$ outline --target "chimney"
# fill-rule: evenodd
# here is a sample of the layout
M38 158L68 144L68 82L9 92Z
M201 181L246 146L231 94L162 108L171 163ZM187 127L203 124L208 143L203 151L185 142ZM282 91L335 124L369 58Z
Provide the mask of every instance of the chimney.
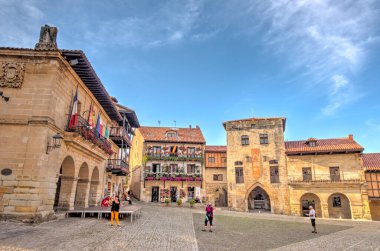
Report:
M192 127L190 124L189 126L190 130Z
M198 125L195 126L197 127L195 128L200 129Z
M353 141L354 139L353 134L349 134L348 137L349 140Z

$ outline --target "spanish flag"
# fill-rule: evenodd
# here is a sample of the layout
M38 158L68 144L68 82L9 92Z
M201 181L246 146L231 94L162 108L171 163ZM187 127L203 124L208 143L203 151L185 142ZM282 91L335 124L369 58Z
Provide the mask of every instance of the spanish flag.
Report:
M177 146L174 146L172 150L172 153L175 153L177 149Z

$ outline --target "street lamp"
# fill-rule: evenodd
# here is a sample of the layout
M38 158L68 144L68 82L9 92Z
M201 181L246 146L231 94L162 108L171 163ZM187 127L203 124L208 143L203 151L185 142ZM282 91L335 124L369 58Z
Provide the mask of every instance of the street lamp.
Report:
M51 146L49 141L48 143L46 153L46 154L50 154L48 153L53 149L62 147L61 146L61 142L63 138L63 136L59 133L55 134L52 138L53 138L53 143Z
M0 91L0 96L5 100L3 101L8 102L10 98L6 96L3 95L3 91Z

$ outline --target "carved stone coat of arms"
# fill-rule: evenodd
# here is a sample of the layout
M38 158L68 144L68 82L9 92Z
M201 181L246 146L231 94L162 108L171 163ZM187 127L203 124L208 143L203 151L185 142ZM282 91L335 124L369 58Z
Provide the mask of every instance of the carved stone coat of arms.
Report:
M25 64L23 63L0 63L0 87L19 88L20 88L23 82L24 75L25 69Z

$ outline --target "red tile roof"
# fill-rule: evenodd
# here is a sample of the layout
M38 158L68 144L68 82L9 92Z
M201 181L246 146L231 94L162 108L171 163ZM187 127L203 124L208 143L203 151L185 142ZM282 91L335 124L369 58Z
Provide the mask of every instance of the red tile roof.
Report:
M200 143L205 144L205 140L202 133L201 129L197 126L196 128L181 128L159 127L154 127L140 126L142 127L135 129L140 131L145 141L154 142L172 142L195 143ZM176 132L178 137L167 137L167 132Z
M286 154L312 153L335 152L343 152L350 151L361 152L365 149L361 145L356 142L350 137L344 138L318 139L316 142L316 146L309 146L307 143L308 140L294 141L285 141Z
M367 170L380 170L380 153L366 153L364 154L363 155L363 160L364 168Z
M205 152L227 152L227 146L216 146L206 145L205 150Z

